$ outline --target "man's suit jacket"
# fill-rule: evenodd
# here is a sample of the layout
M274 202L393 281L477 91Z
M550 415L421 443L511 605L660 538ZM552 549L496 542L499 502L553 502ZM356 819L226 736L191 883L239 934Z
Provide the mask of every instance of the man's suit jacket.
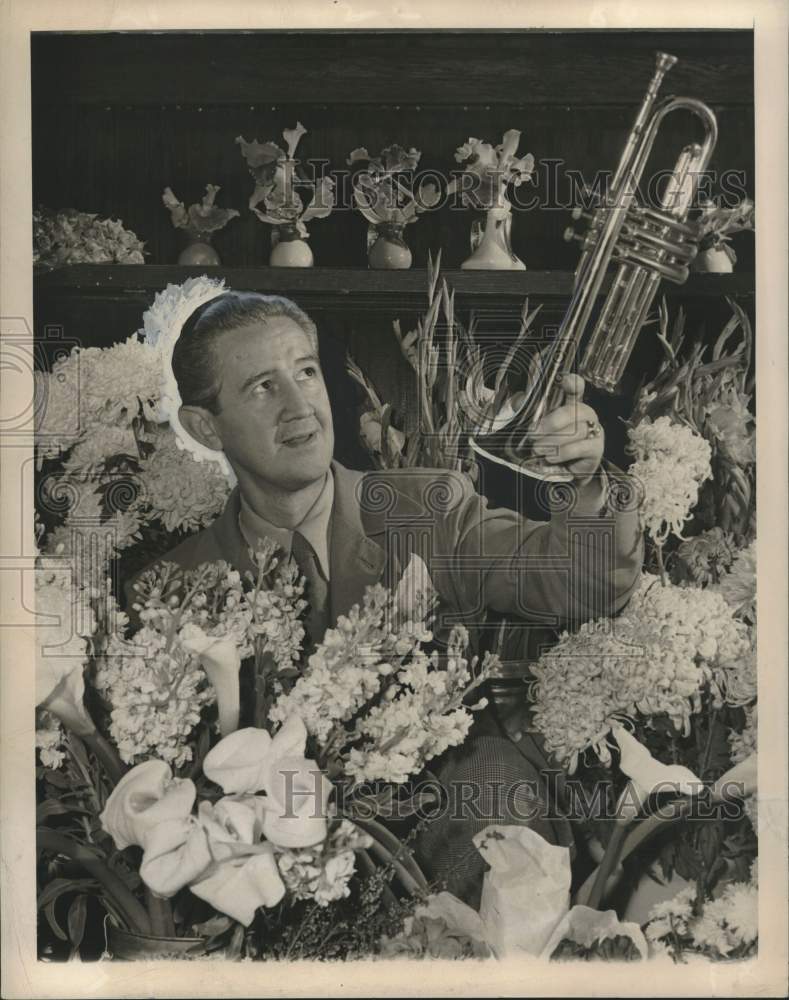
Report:
M639 578L643 552L636 510L620 512L615 519L558 510L548 522L531 520L505 508L491 509L464 475L443 469L406 469L364 472L352 471L332 461L336 489L330 524L329 558L330 566L329 597L331 622L362 600L366 585L380 583L394 587L414 554L424 562L440 599L437 639L455 622L474 623L489 609L550 627L560 627L616 612L624 606ZM210 526L183 542L161 558L191 570L206 561L225 560L242 573L254 569L239 524L239 494L236 486L220 516Z

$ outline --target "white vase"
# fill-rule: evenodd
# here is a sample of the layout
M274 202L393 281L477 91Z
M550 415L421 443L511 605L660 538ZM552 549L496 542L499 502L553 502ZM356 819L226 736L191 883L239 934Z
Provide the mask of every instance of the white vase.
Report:
M733 263L730 256L723 247L713 247L703 251L697 256L693 264L693 268L696 272L709 273L733 273Z
M471 256L461 264L461 269L506 270L526 270L526 266L512 251L510 239L512 217L509 202L487 210L483 233L479 242Z
M409 269L412 262L412 253L403 239L404 226L395 224L381 224L375 227L375 238L367 236L371 244L368 251L368 262L371 269Z
M282 226L272 230L272 250L269 263L273 267L312 267L315 259L307 242L299 236L295 227L288 227Z

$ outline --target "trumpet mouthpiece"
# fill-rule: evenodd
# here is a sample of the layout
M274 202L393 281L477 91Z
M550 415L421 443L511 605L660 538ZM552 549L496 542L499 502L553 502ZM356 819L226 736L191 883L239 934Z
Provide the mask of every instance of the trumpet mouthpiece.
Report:
M678 61L677 57L664 52L656 52L656 68L658 72L664 73L668 72Z

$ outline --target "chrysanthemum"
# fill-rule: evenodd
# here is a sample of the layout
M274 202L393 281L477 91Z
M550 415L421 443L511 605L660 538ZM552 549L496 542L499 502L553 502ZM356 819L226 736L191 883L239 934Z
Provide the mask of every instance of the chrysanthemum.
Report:
M691 715L701 710L701 692L708 684L719 701L728 696L730 678L736 682L737 671L752 650L748 628L734 619L726 601L710 590L661 585L658 578L645 573L625 612L617 619L586 623L573 635L565 633L558 644L531 667L535 680L532 688L534 725L545 737L547 749L575 769L579 754L590 747L605 764L610 760L607 738L612 723L641 716L667 715L679 731L688 734Z
M629 471L636 481L640 482L643 494L640 512L643 524L658 545L662 545L672 530L680 538L683 526L698 499L699 486L706 479L711 477L711 447L705 439L685 425L672 422L668 416L661 416L654 422L645 417L636 427L628 429L629 451L636 457Z
M146 492L145 500L152 514L160 518L168 530L191 531L205 526L212 521L223 508L230 490L229 482L214 463L198 463L189 453L178 448L174 434L168 428L157 435L153 453L142 463L141 476Z

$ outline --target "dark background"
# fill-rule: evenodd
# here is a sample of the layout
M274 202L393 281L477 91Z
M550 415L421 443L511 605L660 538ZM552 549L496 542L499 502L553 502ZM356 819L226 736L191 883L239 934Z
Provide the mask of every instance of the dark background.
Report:
M534 186L524 184L517 194L540 197L541 207L513 211L512 246L530 269L524 274L481 273L474 295L466 291L469 272L448 274L458 289L456 311L464 324L475 310L488 337L513 335L525 296L542 305L541 321L549 331L562 317L579 249L561 238L570 221L571 191L565 172L572 169L591 181L598 171L614 171L653 70L655 50L664 49L680 58L664 82L662 93L698 97L710 105L719 119L719 139L709 170L737 173L750 197L754 197L753 35L745 31L449 32L275 32L35 34L32 38L33 204L121 218L146 243L147 265L173 265L183 243L160 199L167 184L187 206L200 199L208 182L221 185L217 203L242 212L214 240L229 285L288 293L312 314L323 334L324 358L337 421L337 458L357 467L368 461L355 439L361 394L344 375L344 352L349 350L404 424L411 408L413 380L390 331L393 318L410 330L425 305L427 251L442 249L443 270L456 268L468 255L473 211L443 207L405 229L414 257L413 272L367 272L350 288L347 269L366 269L366 220L349 208L308 224L317 268L309 272L267 270L271 230L246 209L254 185L234 138L281 141L281 130L301 121L308 130L298 149L300 159L325 161L328 171L344 170L350 150L364 145L373 153L394 142L423 151L419 170L454 171L454 150L471 135L497 144L508 127L523 131L519 153L532 152L537 164ZM116 268L91 270L74 278L57 271L36 281L36 335L51 340L52 325L67 339L93 345L124 339L137 328L155 290L190 273L178 268ZM753 235L745 232L733 240L739 259L736 275L705 282L694 276L681 290L664 285L673 309L685 306L690 334L714 339L730 314L724 295L735 295L752 312ZM660 362L657 341L643 333L626 376L615 397L589 395L605 423L612 458L622 461L623 426L637 382ZM647 173L672 167L683 145L702 136L699 122L684 112L671 115L660 133ZM558 179L558 206L546 180L552 171Z

